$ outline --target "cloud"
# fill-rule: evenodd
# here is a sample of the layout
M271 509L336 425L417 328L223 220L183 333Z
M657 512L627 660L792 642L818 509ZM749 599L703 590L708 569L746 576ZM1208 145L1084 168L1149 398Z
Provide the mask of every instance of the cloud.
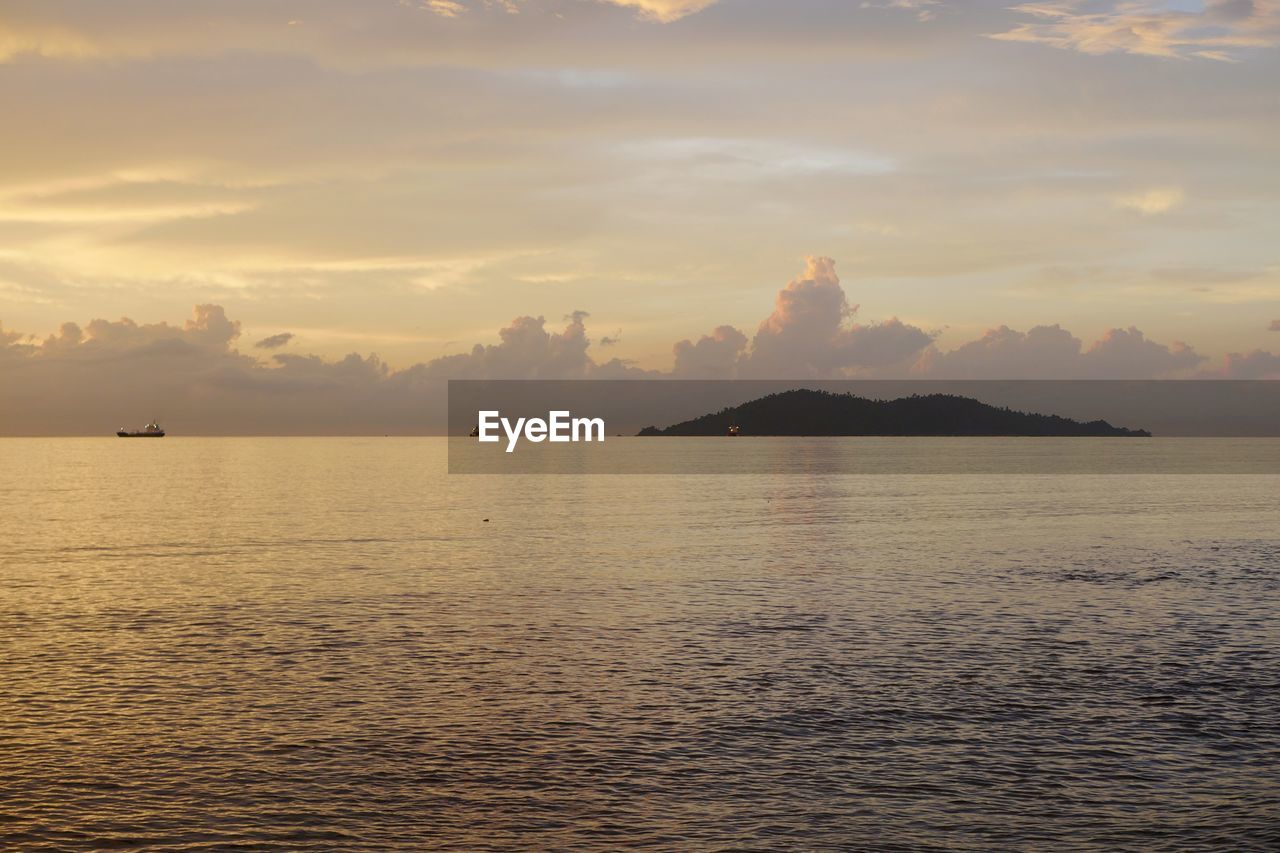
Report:
M98 50L92 41L79 34L65 28L56 26L37 26L21 29L6 26L4 21L0 21L0 65L19 56L29 55L52 59L82 60L98 55Z
M467 11L467 7L461 3L450 0L423 0L422 6L427 10L432 12L442 17L451 18L459 16Z
M718 0L600 0L615 5L636 9L641 18L665 23L669 23L698 12L715 4Z
M1004 326L988 330L982 337L946 352L936 348L932 334L894 318L877 324L863 325L848 322L858 309L850 305L830 257L808 258L804 274L778 291L774 309L751 339L732 326L722 326L694 342L686 339L675 344L672 375L681 378L779 378L890 377L911 376L954 379L981 378L1154 378L1188 372L1208 359L1181 341L1166 345L1148 339L1138 328L1112 328L1090 346L1057 325L1036 326L1024 334Z
M912 372L918 375L946 379L1121 379L1157 378L1188 370L1201 364L1207 359L1179 341L1167 347L1148 339L1137 328L1111 329L1087 349L1082 349L1082 341L1057 325L1034 327L1024 334L1004 326L989 330L980 338L948 352L931 350L923 356Z
M844 325L857 311L856 305L850 307L831 258L809 258L804 276L791 282L778 293L773 313L762 322L739 366L739 375L761 378L792 378L848 375L860 368L881 367L901 361L923 350L932 340L932 335L894 319L878 325Z
M748 342L746 335L732 326L725 325L717 328L709 335L704 335L695 343L687 339L676 343L673 349L674 359L673 376L684 379L700 379L723 378L733 376L736 371L737 364Z
M599 3L633 9L641 19L664 23L670 23L698 12L714 4L719 0L594 0ZM445 18L457 18L476 8L487 9L499 9L510 14L518 14L527 0L421 0L421 8ZM402 5L408 5L407 0L402 0Z
M0 366L9 361L16 361L31 353L34 348L31 344L23 343L24 337L21 333L8 331L3 328L3 324L0 324Z
M270 336L258 341L254 345L255 348L264 349L276 349L285 346L296 336L292 333L286 332Z
M1182 190L1177 188L1154 188L1139 193L1116 197L1113 202L1117 208L1135 211L1144 215L1156 215L1166 213L1180 206L1185 201L1185 196Z
M750 62L772 57L807 63L867 50L880 55L917 40L918 33L905 33L892 16L867 15L856 1L808 0L721 3L716 0L281 0L269 4L250 0L117 0L105 9L98 0L5 0L0 25L0 63L37 57L68 63L111 59L142 63L183 57L242 64L245 56L305 57L309 62L333 68L458 67L501 67L525 70L579 72L621 66L671 70L673 63L715 64L734 54ZM721 10L708 25L685 28L673 39L672 26L709 12ZM921 16L927 6L892 2L886 4Z
M584 311L575 311L565 317L566 326L559 332L547 331L545 317L520 316L499 332L499 343L492 345L476 344L469 353L441 357L406 370L430 379L526 379L530 380L604 378L629 378L660 375L633 367L624 360L615 358L603 363L596 362L587 352L593 342L587 336L585 322L590 315Z
M947 353L932 349L923 356L916 369L919 373L941 378L983 378L1000 375L1004 378L1059 378L1066 364L1074 363L1080 355L1081 341L1057 325L1035 327L1025 334L1003 326L986 331L980 339L965 344Z
M25 56L6 66L0 111L24 132L7 136L0 164L0 262L29 270L0 277L0 311L12 328L50 330L68 316L172 317L172 306L211 301L233 306L247 329L297 328L418 335L422 343L391 346L369 333L358 346L401 364L425 358L462 329L496 329L493 305L513 315L581 304L628 324L628 341L613 354L653 358L730 320L751 338L761 314L726 314L716 298L808 244L859 262L864 275L902 294L892 309L917 326L933 315L1024 329L1074 313L1071 328L1101 330L1123 315L1148 328L1207 301L1236 299L1232 321L1265 302L1267 283L1201 297L1148 279L1149 266L1222 263L1265 269L1276 198L1268 190L1277 124L1266 62L1216 69L1193 63L1071 62L1063 53L986 41L975 34L1010 26L1005 10L950 3L931 26L918 26L901 2L864 10L858 2L733 0L668 26L634 21L640 10L586 0L530 0L517 16L475 0L471 13L453 21L389 0L289 0L285 3L215 2L9 0L0 28L52 42L55 29L78 34L100 53L83 61ZM1114 282L1042 287L997 316L965 315L974 293L1005 292L1031 268L1063 265L1087 244L1091 266L1115 269ZM1187 201L1164 214L1108 211L1113 198L1169 185L1185 187ZM668 314L657 280L696 283L678 334L654 333ZM1234 347L1219 323L1195 333L1217 356ZM307 345L331 358L345 351L308 333ZM526 280L548 294L546 303L526 301ZM1154 234L1149 226L1176 218L1180 227ZM869 72L878 85L849 86Z
M1197 353L1185 343L1178 340L1167 346L1148 339L1136 327L1125 329L1112 328L1080 356L1081 375L1086 378L1156 378L1188 370L1206 361L1207 357Z
M259 366L257 361L231 348L239 333L239 323L228 319L222 306L202 305L195 307L192 318L179 327L165 323L139 324L127 318L114 321L95 319L83 326L69 321L37 345L0 338L0 393L9 405L0 429L9 434L50 434L106 431L142 419L165 416L190 409L207 396L208 381L222 372L253 373ZM218 401L247 418L243 397ZM216 424L219 413L206 412ZM270 418L264 428L273 431Z
M620 359L599 362L592 358L586 311L572 311L558 330L548 329L545 317L519 316L499 331L497 343L477 344L469 351L395 369L376 355L350 354L335 361L309 354L275 353L266 360L237 350L241 326L216 304L200 304L184 324L139 324L128 318L65 324L42 341L0 328L0 398L7 402L0 432L11 434L98 433L141 419L162 418L185 432L295 434L317 433L428 432L439 429L446 379L775 378L907 377L949 379L1161 378L1187 375L1207 361L1188 344L1153 342L1135 327L1111 329L1089 346L1058 325L1041 325L1022 333L1003 325L947 352L927 332L896 319L865 325L850 322L855 313L828 257L809 258L803 275L779 290L774 308L752 337L727 324L697 339L676 342L670 372L643 371ZM1280 355L1257 351L1230 354L1221 368L1200 375L1234 378L1280 378ZM286 344L293 335L284 332L253 344L251 350Z
M1157 0L1111 0L1104 2L1073 0L1017 4L1012 10L1032 19L1019 24L1012 29L989 36L998 40L1040 44L1090 54L1124 53L1163 58L1197 58L1221 61L1237 61L1247 50L1275 47L1280 41L1280 4L1274 0L1206 0L1202 3L1191 4Z
M225 352L240 333L240 323L227 318L224 308L218 305L203 304L195 306L192 317L179 328L165 323L140 325L127 318L114 322L101 319L92 320L84 330L72 322L62 324L59 333L48 337L41 346L41 352L86 362L90 362L159 350L170 352L185 351Z
M596 365L587 353L590 342L586 335L585 324L587 312L575 311L565 319L569 322L561 332L547 332L545 317L520 316L499 333L500 343L496 345L475 345L469 353L439 358L422 366L422 372L431 377L461 379L562 379L589 378Z
M933 336L919 328L903 323L896 317L880 323L868 325L854 325L841 337L836 354L837 365L858 368L875 368L892 366L918 354L933 341Z
M675 344L673 375L683 378L712 378L716 377L771 378L832 377L857 375L867 370L899 364L921 353L932 341L932 336L895 318L878 324L864 325L847 323L858 309L850 305L836 273L834 260L824 257L809 257L804 274L778 291L773 312L761 324L748 346L748 336L732 326L722 325L696 342L686 339Z
M913 11L917 20L921 22L927 22L933 20L937 15L937 8L944 4L940 0L863 0L860 8L869 9L897 9Z
M1258 349L1245 354L1237 353L1228 353L1221 375L1230 379L1280 379L1280 355Z
M778 293L773 313L762 322L752 341L748 371L764 375L784 374L794 370L801 371L797 375L808 375L825 369L844 320L855 311L849 305L835 272L834 260L819 257L808 259L804 276L789 283Z

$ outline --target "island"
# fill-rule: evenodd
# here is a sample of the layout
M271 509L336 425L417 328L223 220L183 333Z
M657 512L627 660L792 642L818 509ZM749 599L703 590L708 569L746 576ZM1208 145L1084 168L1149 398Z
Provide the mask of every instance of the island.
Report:
M915 395L891 400L879 400L809 389L799 389L773 394L661 429L651 426L640 431L639 436L936 436L1151 437L1148 431L1113 426L1104 420L1081 422L1054 415L1021 412L987 404L973 398L944 394Z

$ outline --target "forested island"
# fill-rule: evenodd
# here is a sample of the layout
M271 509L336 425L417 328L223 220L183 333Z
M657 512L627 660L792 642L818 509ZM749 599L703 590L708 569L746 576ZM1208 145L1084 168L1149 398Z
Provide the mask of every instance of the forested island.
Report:
M917 395L891 400L874 400L853 395L803 389L777 393L661 429L651 426L640 431L639 436L723 436L734 434L757 436L1032 436L1055 437L1150 437L1149 431L1114 426L1103 420L1081 422L1055 415L1027 413L990 405L968 397L943 394Z

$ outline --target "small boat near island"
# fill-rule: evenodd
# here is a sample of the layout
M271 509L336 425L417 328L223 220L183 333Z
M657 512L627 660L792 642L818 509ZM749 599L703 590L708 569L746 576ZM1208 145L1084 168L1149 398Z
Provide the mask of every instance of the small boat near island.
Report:
M741 435L741 430L740 425L734 424L729 426L728 431L728 436L735 437Z
M117 432L117 437L165 437L165 431L157 423L153 421L136 430L130 430L122 427Z

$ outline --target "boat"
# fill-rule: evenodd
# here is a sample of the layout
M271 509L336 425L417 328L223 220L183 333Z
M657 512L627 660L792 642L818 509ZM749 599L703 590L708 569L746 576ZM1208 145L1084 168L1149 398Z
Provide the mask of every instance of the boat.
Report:
M729 426L728 432L728 436L735 437L740 435L741 431L740 427L736 424Z
M165 431L157 423L153 421L136 430L130 430L122 427L117 432L117 437L165 437Z
M468 437L479 437L480 433L479 425L478 425L472 429Z

